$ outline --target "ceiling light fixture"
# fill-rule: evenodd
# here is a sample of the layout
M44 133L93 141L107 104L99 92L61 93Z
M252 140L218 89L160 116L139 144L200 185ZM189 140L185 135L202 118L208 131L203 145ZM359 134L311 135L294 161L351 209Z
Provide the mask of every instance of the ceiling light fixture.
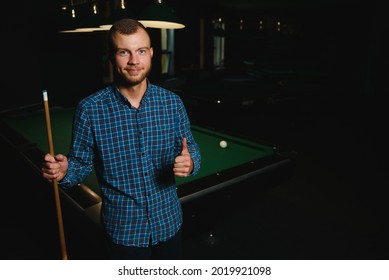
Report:
M173 9L169 7L161 0L154 0L136 19L141 22L144 26L151 28L170 29L181 29L186 27L177 17Z
M115 22L120 19L127 18L134 18L134 16L130 10L126 7L126 1L124 0L118 0L120 1L115 1L115 6L112 8L113 10L108 18L104 21L99 26L101 30L109 30L114 22Z

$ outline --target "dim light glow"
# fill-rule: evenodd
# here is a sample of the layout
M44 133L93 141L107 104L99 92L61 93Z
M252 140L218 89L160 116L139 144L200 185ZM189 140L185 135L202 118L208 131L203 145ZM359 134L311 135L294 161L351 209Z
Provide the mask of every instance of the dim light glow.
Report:
M185 28L185 26L184 24L171 22L163 21L144 20L138 20L146 27L154 28L173 29L180 29Z

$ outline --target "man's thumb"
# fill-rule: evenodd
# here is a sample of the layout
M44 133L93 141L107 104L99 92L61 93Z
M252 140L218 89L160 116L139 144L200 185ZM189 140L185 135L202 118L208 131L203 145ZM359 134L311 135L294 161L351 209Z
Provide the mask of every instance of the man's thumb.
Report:
M188 154L189 154L187 147L186 138L184 137L182 141L182 148L181 155Z

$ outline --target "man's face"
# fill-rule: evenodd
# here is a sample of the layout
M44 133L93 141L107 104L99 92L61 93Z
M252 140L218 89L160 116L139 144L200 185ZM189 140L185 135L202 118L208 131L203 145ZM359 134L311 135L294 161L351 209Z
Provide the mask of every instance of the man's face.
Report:
M114 38L116 47L116 50L114 54L114 70L120 83L126 86L132 86L143 82L151 70L151 63L153 54L153 50L150 45L150 40L148 35L145 31L140 29L135 33L130 35L116 34Z

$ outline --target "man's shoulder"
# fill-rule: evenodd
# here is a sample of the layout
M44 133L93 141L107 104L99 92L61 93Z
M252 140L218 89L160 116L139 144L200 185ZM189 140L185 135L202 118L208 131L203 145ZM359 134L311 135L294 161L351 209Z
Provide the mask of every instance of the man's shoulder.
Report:
M157 85L153 84L149 84L150 89L153 94L154 97L162 98L164 99L168 99L179 100L180 98L176 93L162 86Z
M114 91L112 84L107 86L93 93L82 99L79 103L80 106L86 107L90 106L97 105L102 102L105 103L107 102L107 99L109 99L112 93L113 95Z

